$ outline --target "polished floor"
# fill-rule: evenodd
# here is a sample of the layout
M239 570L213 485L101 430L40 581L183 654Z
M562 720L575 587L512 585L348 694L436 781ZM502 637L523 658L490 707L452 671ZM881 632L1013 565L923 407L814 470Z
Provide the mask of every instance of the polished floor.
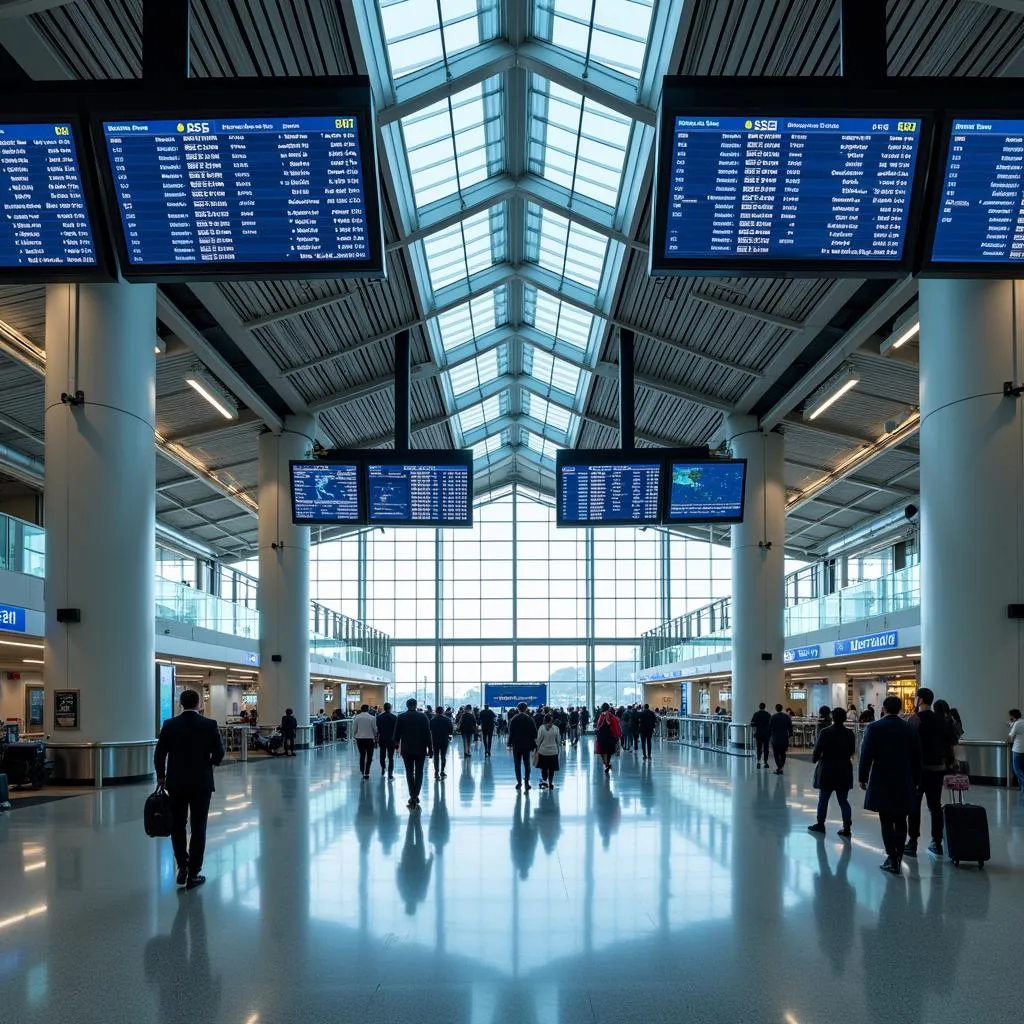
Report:
M835 837L836 819L823 839L805 832L815 804L808 763L791 762L782 778L734 758L668 744L656 746L653 765L624 754L606 780L588 744L568 755L555 792L516 793L508 756L450 758L447 780L427 783L420 813L407 812L405 779L361 781L346 746L219 770L203 889L177 891L169 842L146 839L140 822L145 789L122 787L0 816L0 1022L305 1024L353 1020L384 1024L620 1024L687 1021L773 1024L1019 1022L1024 876L1024 805L1014 793L978 790L992 825L993 860L983 873L923 856L898 879L881 873L877 820L858 811L852 844Z

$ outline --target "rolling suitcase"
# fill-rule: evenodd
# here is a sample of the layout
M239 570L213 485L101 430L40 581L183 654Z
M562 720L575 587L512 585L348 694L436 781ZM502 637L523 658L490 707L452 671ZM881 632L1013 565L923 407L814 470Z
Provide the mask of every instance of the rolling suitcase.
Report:
M956 867L962 862L977 862L979 868L983 868L985 862L991 858L989 832L985 808L979 805L958 802L946 803L943 807L943 817L946 852L947 856Z
M6 774L0 774L0 811L12 810L12 805L10 800L8 780Z

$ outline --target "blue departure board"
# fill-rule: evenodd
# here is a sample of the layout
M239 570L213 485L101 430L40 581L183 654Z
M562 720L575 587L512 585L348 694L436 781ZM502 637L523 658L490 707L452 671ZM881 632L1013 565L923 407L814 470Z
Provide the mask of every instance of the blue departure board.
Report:
M557 519L559 524L569 526L628 525L651 525L660 522L661 463L657 462L621 464L570 464L558 466L557 497Z
M667 170L667 217L663 251L666 263L721 260L842 262L875 261L898 263L903 259L922 125L920 119L905 117L676 116L671 144L671 162Z
M746 465L745 460L708 460L710 461L674 462L670 465L669 499L665 521L675 523L712 523L741 522L743 518Z
M368 520L373 525L466 527L472 525L471 473L468 465L414 464L372 464L368 464Z
M237 264L241 266L365 262L372 256L363 167L357 117L336 116L103 121L102 125L130 268Z
M38 268L85 269L98 267L98 258L87 206L72 126L66 123L34 123L30 124L0 124L0 268Z
M298 524L358 523L362 521L362 504L360 500L361 475L359 466L355 464L304 462L292 462L290 466L292 491L293 521Z
M1010 263L1024 260L1024 120L984 120L964 118L952 122L941 197L931 256L934 263Z

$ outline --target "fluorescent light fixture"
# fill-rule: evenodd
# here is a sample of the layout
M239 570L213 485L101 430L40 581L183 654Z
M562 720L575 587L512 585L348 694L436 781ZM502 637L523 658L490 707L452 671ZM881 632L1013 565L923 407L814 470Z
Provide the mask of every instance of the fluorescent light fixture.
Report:
M42 650L44 645L42 644L30 643L8 640L0 640L1 645L38 650Z
M163 664L170 664L184 669L201 668L206 668L216 670L227 671L229 666L222 664L216 664L187 662L176 660L161 659L159 657L156 661Z
M238 409L235 401L220 384L200 367L194 367L185 378L185 382L198 393L226 419L230 420L238 418Z
M859 383L855 368L852 363L846 363L812 394L805 405L804 420L813 421L834 404L844 395Z
M821 667L820 663L813 663L809 664L799 664L785 670L788 672L807 671L806 670L819 668Z
M906 655L898 654L897 655L885 656L847 661L841 661L826 663L826 667L844 667L854 665L897 660L904 660Z
M31 659L25 658L22 659L24 664L32 664L41 665L45 663L43 659Z
M920 332L920 323L917 315L912 313L909 317L905 317L895 323L892 334L880 345L880 354L884 355L890 351L897 350L907 343Z

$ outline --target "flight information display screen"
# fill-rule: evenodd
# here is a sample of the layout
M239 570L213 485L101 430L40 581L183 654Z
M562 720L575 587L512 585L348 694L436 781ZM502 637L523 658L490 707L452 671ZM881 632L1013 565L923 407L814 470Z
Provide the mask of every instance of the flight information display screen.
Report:
M1008 263L1024 261L1024 120L986 120L959 118L952 121L940 204L931 253L933 263Z
M472 525L471 471L469 465L417 464L371 464L367 466L368 482L368 520L373 525L467 527Z
M0 268L46 269L97 268L98 259L72 126L66 123L34 123L30 124L0 124Z
M649 463L564 465L558 466L557 495L558 522L565 526L612 525L647 525L660 523L661 464L657 462Z
M708 461L674 462L670 464L669 496L665 518L666 522L683 523L714 523L741 522L743 518L746 466L745 460L712 460Z
M293 520L297 524L361 523L362 519L362 503L360 499L361 473L359 465L338 463L292 462L290 466Z
M922 128L920 118L875 117L713 116L674 116L668 168L664 169L667 209L666 230L661 243L665 265L678 261L806 261L841 264L845 261L878 261L896 264L903 260Z
M259 117L102 121L102 129L119 210L129 268L166 267L287 265L364 263L372 258L365 180L357 116Z

